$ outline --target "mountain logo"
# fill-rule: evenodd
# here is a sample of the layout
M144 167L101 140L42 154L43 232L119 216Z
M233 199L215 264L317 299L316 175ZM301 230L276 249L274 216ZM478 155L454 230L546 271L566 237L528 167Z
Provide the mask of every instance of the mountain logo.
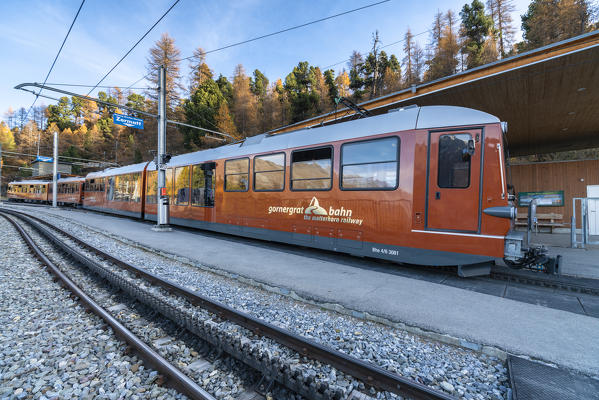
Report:
M327 211L319 205L319 203L316 197L313 197L310 203L309 207L306 208L305 213L307 215L328 215Z

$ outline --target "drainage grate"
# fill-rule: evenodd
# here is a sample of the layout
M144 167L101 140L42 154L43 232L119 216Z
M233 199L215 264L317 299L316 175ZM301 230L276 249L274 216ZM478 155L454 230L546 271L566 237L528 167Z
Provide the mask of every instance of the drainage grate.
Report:
M509 356L508 361L508 366L511 384L513 391L513 400L544 400L549 399L574 400L599 399L599 381L582 375L577 375L563 369L555 368L514 356Z

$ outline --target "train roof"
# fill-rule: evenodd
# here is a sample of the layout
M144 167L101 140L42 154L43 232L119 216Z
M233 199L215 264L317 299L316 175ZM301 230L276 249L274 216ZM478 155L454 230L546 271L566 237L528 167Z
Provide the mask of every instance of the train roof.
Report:
M28 180L24 181L17 181L9 182L9 186L10 184L23 185L28 185L41 184L45 184L49 183L49 181L41 180Z
M85 180L85 178L83 177L69 177L65 178L61 178L57 180L57 183L62 183L77 182L81 182Z
M139 163L115 168L110 168L100 171L92 172L86 175L85 179L92 179L110 176L125 174L133 173L143 171L144 167L148 162Z
M443 128L456 126L479 125L500 122L499 118L485 112L469 108L453 106L425 106L406 108L380 115L331 125L277 134L262 134L247 138L242 142L181 155L173 157L167 165L173 167L193 164L220 159L247 156L252 154L276 151L293 148L320 144L406 130ZM147 162L117 168L113 168L98 172L88 174L86 179L138 172L142 171ZM152 160L148 166L148 170L155 170L155 165Z

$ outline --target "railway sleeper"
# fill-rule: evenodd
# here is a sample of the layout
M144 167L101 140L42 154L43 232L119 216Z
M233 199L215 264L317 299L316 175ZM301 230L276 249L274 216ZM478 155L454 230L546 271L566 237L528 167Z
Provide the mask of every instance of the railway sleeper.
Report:
M110 270L110 268L86 257L78 251L63 242L45 228L28 219L34 228L72 258L129 295L185 328L216 347L261 373L268 378L309 399L317 400L346 398L349 394L342 389L323 381L316 382L314 376L306 369L296 366L293 371L288 364L287 359L271 354L258 346L249 339L242 336L237 337L214 321L201 316L199 312L193 310L193 306L183 309L172 304L173 299L151 292L150 287L142 283L132 282L133 277L125 277ZM206 310L201 310L201 314L209 314Z

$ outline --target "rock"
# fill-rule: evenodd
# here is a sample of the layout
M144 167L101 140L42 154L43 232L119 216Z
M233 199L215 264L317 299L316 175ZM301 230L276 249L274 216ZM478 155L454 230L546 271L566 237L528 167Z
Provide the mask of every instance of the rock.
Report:
M454 386L446 381L444 381L440 383L441 388L446 391L450 393L453 393L455 389L454 390Z

